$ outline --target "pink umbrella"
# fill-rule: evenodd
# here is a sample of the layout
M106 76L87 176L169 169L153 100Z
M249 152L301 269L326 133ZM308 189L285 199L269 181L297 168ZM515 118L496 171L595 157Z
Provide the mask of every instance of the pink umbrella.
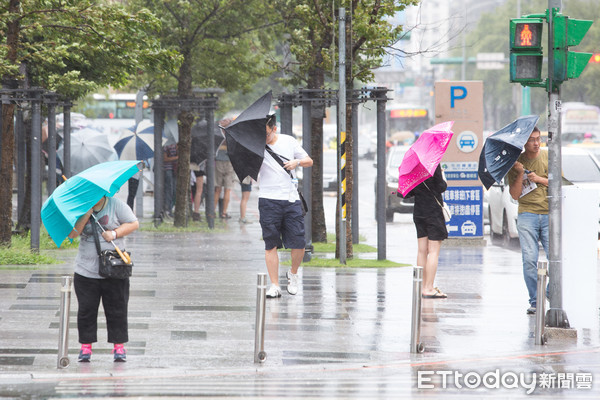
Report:
M419 184L432 176L447 148L453 135L452 128L454 121L448 121L437 125L423 132L416 141L405 154L399 169L398 191L404 196Z

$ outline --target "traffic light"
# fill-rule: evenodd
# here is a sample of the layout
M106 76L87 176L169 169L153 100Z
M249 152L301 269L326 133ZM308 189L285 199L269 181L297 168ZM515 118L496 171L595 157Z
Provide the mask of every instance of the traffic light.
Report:
M544 21L540 18L517 18L510 20L510 81L522 83L523 85L539 83L543 81L541 74L543 61L542 34Z
M561 14L556 14L553 18L553 65L554 71L552 80L560 82L579 77L587 65L593 53L585 53L569 51L569 46L577 46L582 40L594 21L573 19Z
M589 63L600 63L600 53L594 53L591 58L590 57Z

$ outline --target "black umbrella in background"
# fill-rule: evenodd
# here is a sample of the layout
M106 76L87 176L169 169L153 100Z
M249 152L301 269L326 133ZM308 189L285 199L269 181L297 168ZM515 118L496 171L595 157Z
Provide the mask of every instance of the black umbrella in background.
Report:
M207 121L204 119L192 126L191 136L192 134L191 148L190 161L199 165L204 161L208 159L208 143L209 137L207 127ZM218 127L213 132L215 148L216 150L220 146L225 138Z
M480 155L478 171L479 176L486 189L492 186L494 182L500 182L512 167L521 153L539 118L537 115L521 116L514 121L488 137L485 142Z
M229 126L225 127L227 146L227 151L232 165L240 181L249 176L256 180L264 158L264 154L266 143L266 127L267 117L271 108L272 92L269 91L240 114Z

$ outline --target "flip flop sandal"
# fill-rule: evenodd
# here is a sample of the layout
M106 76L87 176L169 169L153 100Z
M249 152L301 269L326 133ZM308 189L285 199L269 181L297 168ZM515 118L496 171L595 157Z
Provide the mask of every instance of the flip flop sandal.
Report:
M439 288L433 288L435 289L435 293L428 295L422 294L422 298L427 299L442 299L447 298L447 295L439 290Z

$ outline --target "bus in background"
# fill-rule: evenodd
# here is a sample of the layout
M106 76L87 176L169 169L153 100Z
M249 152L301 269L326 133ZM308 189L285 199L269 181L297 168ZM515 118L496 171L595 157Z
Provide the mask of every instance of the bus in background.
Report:
M136 93L115 93L106 95L100 94L95 94L77 103L73 110L86 116L89 127L114 135L118 135L121 129L131 127L135 125L135 117L136 97ZM148 119L152 120L151 113L151 107L145 95L142 106L143 112L143 119Z
M387 140L394 144L405 145L412 144L418 135L425 130L431 127L431 123L429 111L426 107L422 107L404 104L395 104L391 103L386 105L386 110Z
M561 104L561 137L563 145L587 142L600 142L600 107L585 104L581 102L566 102Z

